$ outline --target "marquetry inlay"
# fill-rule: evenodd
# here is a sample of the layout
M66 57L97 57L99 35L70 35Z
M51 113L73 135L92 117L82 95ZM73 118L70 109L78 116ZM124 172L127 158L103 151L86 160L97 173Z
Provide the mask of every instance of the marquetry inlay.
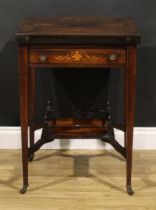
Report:
M55 59L61 61L77 61L75 62L84 61L96 61L101 60L100 58L95 56L89 55L85 52L82 50L74 50L70 51L67 55L56 56Z

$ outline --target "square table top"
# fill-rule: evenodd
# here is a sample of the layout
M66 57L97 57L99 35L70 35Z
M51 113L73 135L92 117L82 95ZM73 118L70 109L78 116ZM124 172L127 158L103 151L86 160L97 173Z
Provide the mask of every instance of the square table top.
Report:
M46 39L50 43L54 41L56 42L60 40L65 40L72 43L79 40L93 41L98 42L102 44L136 44L140 42L140 36L139 30L136 24L132 18L128 18L124 17L125 18L105 17L41 17L37 18L36 16L31 18L25 18L20 24L17 30L15 35L19 43L31 44L36 43L42 42L46 43Z

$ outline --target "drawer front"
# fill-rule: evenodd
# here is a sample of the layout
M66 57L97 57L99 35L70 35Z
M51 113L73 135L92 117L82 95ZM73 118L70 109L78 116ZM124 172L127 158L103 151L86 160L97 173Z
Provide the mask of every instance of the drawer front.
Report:
M122 49L30 49L29 54L29 62L30 64L51 65L65 65L70 66L100 65L109 66L117 64L125 64L126 60L126 50Z

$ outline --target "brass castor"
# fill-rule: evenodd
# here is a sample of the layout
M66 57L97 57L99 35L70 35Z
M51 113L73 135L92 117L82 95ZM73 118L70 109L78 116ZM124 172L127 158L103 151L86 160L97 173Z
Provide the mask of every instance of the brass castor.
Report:
M133 191L131 186L127 186L127 192L129 195L133 195L134 192Z
M24 185L23 188L20 189L20 193L23 194L25 194L27 190L28 185Z
M31 154L28 159L29 159L29 162L32 162L34 158L34 154Z

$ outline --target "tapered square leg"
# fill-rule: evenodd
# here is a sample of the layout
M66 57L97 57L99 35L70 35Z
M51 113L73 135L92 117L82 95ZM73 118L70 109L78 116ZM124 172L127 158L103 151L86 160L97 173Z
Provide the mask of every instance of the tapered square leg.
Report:
M22 152L22 156L23 174L23 186L21 190L20 191L22 194L26 192L28 185L28 79L27 75L28 71L27 64L27 49L28 48L22 47L20 48L19 49L19 75L20 93L20 112L21 128Z
M132 46L131 46L127 48L127 66L125 76L126 83L125 81L126 86L125 89L126 93L125 104L125 117L126 125L125 136L126 156L127 159L126 164L126 174L127 172L126 179L126 186L128 194L132 196L133 192L131 184L132 164L133 136L134 116L135 95L135 87L136 67L136 48Z
M33 124L34 124L35 110L35 68L30 68L29 66L28 72L29 74L28 81L29 79L28 84L29 84L28 88L29 92L28 94L29 104L28 102L29 106L29 134L30 144L29 144L31 148L34 144L35 132ZM29 161L31 162L34 158L34 153L29 156Z

